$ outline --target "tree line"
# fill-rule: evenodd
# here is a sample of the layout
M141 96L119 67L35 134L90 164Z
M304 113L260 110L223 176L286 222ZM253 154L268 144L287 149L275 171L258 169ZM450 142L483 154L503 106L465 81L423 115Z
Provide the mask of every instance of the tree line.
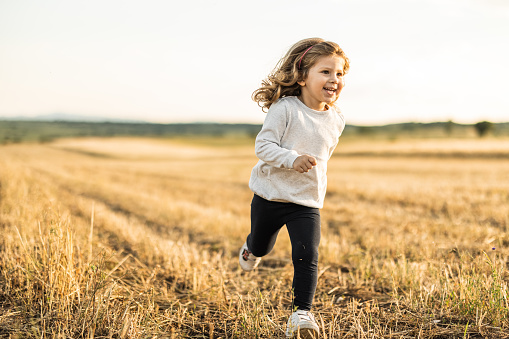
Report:
M156 137L166 138L203 136L216 137L243 137L254 138L261 128L261 124L230 124L208 123L168 124L142 123L105 122L44 121L20 121L0 120L0 144L27 142L50 142L56 139L66 137L108 137L123 136ZM474 135L484 138L488 135L499 136L509 136L509 123L493 123L485 121L470 125L458 124L451 121L445 122L423 123L405 123L380 126L360 126L348 125L343 133L344 136L359 137L387 137L391 138L404 137L464 137Z

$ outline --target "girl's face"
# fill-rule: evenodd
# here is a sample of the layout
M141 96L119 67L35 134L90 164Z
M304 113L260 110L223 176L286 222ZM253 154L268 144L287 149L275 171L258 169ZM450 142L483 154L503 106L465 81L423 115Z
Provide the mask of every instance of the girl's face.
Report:
M338 98L340 92L344 86L344 69L345 59L335 55L333 56L328 56L320 57L315 64L311 67L305 80L297 82L301 86L301 94L299 98L304 104L312 109L319 111L323 111L326 110L326 106L335 102Z

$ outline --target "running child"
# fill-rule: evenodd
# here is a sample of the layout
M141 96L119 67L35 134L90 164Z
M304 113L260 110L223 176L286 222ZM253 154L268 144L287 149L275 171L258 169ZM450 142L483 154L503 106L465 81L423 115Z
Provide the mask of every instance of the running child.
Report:
M318 248L320 240L320 210L323 206L327 182L327 163L338 143L339 138L345 126L345 119L335 104L344 85L344 76L349 68L349 60L336 43L317 38L302 40L293 45L283 58L279 61L274 70L253 94L253 98L267 113L263 126L255 140L255 151L259 161L252 170L249 185L254 194L251 206L251 231L240 251L239 262L243 270L250 271L256 268L262 257L271 252L281 227L286 224L292 247L292 260L294 268L292 313L287 324L286 336L293 339L298 335L318 338L319 328L311 310L317 284L318 264Z

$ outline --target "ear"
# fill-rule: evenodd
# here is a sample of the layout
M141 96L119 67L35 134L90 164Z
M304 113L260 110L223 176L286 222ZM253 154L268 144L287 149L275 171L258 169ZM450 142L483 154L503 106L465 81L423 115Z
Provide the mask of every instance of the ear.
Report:
M305 81L303 80L299 81L296 82L302 87L306 86L305 85Z

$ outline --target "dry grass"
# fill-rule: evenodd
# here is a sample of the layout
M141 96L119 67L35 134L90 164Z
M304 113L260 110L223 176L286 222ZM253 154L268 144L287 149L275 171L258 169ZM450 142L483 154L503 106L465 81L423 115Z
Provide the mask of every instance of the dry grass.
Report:
M292 270L289 239L283 230L273 252L263 260L257 272L245 273L238 268L237 252L249 230L250 193L247 183L252 166L256 163L250 143L204 140L190 142L141 139L86 139L61 141L46 145L16 145L0 147L0 338L183 338L283 338L290 302ZM508 268L509 254L509 148L507 140L427 141L399 141L370 143L346 140L329 163L329 189L322 215L320 274L314 312L322 328L322 338L509 338Z

